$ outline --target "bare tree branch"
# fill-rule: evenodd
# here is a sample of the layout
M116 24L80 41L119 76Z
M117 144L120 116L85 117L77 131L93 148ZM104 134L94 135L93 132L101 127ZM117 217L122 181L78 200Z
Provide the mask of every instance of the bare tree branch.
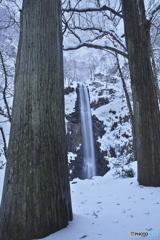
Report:
M151 11L149 20L151 24L151 22L155 14L156 13L158 13L156 12L160 10L160 4L158 5Z
M130 115L130 119L132 131L133 139L133 151L136 158L135 152L134 150L136 145L134 144L136 144L135 141L135 124L134 115L130 100L129 95L127 89L126 83L121 69L119 61L118 54L116 54L116 58L118 69L120 76L120 77L122 81L123 88L125 93L126 100Z
M82 9L81 7L81 9L71 8L66 9L62 9L62 11L67 12L85 12L83 13L90 12L94 12L105 11L109 11L122 18L123 18L123 16L120 12L122 11L118 12L111 8L105 5L104 6L97 8L86 8Z
M68 23L65 23L66 27L67 28L68 28L71 33L78 39L80 43L82 42L80 37L69 27Z
M9 107L7 100L6 93L8 85L8 80L7 73L4 61L3 56L0 50L0 57L2 65L2 67L4 74L4 82L5 80L4 85L4 87L2 92L3 94L3 98L7 112L8 118L11 123L11 115Z
M127 104L129 110L130 116L132 127L134 126L134 116L130 100L126 85L125 81L120 65L117 53L116 55L116 58L118 69L122 82L123 88L125 93Z
M20 26L20 21L19 23L16 19L16 12L11 10L11 9L8 4L4 3L6 4L3 4L3 5L8 13L9 14L8 18L10 19L7 21L6 22L8 22L7 26L1 27L3 28L1 29L6 28L13 26L15 23L19 28ZM12 1L10 2L14 3L17 9L20 10L20 8L17 4L16 1ZM6 21L2 21L4 22Z
M3 110L0 106L0 115L8 119L8 115L9 114L5 113L4 108ZM7 121L8 123L8 120Z
M0 130L2 137L4 148L3 146L4 152L4 154L7 159L7 146L4 132L2 127L0 127Z
M94 27L88 27L82 28L84 27L79 27L75 26L74 29L78 29L84 31L99 31L99 32L104 34L105 35L110 35L113 39L114 40L118 43L119 43L121 47L125 50L127 50L126 47L118 36L114 31L110 30L104 30L100 28Z
M106 44L106 46L95 44L89 43L83 42L85 43L82 43L76 46L72 47L64 48L63 50L67 51L71 50L75 50L79 49L83 47L92 48L103 50L109 50L116 53L121 55L126 58L128 58L127 52L126 54L124 51L123 51L117 48L111 46L107 46Z
M74 13L73 11L71 14L71 15L67 21L66 20L64 14L64 12L67 10L63 9L62 14L62 21L65 25L65 27L63 31L62 32L63 35L68 27L68 23L71 19ZM75 6L74 9L75 9L78 4L79 4L81 0L79 0Z

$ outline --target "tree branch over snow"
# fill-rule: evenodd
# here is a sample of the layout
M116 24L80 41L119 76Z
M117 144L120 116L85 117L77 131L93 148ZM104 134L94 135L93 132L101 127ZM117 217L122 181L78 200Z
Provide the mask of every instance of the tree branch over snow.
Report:
M0 130L2 137L3 141L3 145L5 146L3 146L4 152L5 157L7 157L7 146L4 132L2 127L0 125Z
M118 35L112 30L104 30L100 28L94 27L88 27L82 28L84 27L79 27L75 26L74 29L76 29L84 31L99 31L100 33L104 33L104 35L110 35L113 39L114 40L118 43L119 43L122 48L123 46L123 49L127 51L126 47L123 43L120 37L118 37Z
M12 10L11 6L8 5L8 3L3 3L2 6L4 6L9 15L8 16L8 20L3 22L6 24L7 22L9 23L5 26L1 27L1 29L9 28L10 27L14 25L15 23L20 29L20 22L16 20L16 16L17 16L16 10L12 11L11 8ZM14 4L18 11L19 9L20 11L20 8L16 2L15 0L10 0L11 3L15 3Z
M160 10L160 4L158 4L150 13L149 21L151 22L156 12Z
M74 13L72 11L71 15L67 21L65 18L64 13L66 9L63 9L62 12L62 22L64 22L65 26L64 31L63 29L63 34L64 34L68 27L68 23L71 19ZM80 0L76 3L75 7L76 9L76 7L79 3L81 0ZM61 4L63 5L65 2L65 1Z
M105 5L104 6L97 8L74 8L62 9L62 11L67 12L85 12L83 13L90 12L96 12L105 11L109 11L114 14L122 18L123 18L123 14L122 16L121 12L122 11L118 12L111 8Z
M83 47L92 48L103 50L108 50L116 53L121 55L126 58L128 58L128 56L126 52L114 47L105 45L106 46L95 44L84 42L85 43L80 43L80 44L73 47L64 48L63 50L67 51L71 50L75 50L79 49Z
M120 76L120 77L122 81L123 88L125 93L127 104L129 110L131 123L132 127L132 131L134 128L134 116L130 100L129 95L127 89L127 87L125 81L120 65L118 56L116 53L116 58L118 69Z
M6 93L8 85L7 71L5 65L2 53L1 52L0 50L0 57L2 65L2 67L4 74L4 87L2 92L3 96L3 98L7 112L8 118L11 123L11 115L9 107L7 100Z
M65 29L67 29L68 28L71 33L78 39L80 43L82 42L80 38L69 26L67 22L65 23L66 27Z

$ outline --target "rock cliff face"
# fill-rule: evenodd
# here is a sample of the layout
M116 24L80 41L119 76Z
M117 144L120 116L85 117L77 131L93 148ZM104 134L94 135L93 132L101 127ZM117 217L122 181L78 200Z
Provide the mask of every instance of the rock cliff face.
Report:
M67 134L68 152L71 152L76 155L75 160L70 160L69 163L70 176L70 180L72 180L76 178L84 179L83 170L83 145L81 131L81 124L79 110L79 99L77 99L75 105L75 112L72 113L68 115L66 115L67 123ZM96 164L96 175L99 176L103 176L108 170L109 172L109 167L107 166L108 162L105 158L107 155L107 151L101 151L100 147L100 143L98 142L98 138L103 136L105 132L103 123L94 115L95 116L92 116L93 129L94 141L95 148Z

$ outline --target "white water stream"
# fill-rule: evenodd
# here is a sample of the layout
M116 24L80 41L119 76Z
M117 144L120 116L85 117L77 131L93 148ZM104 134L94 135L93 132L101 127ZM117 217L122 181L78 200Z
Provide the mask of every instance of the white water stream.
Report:
M79 92L80 103L80 107L81 125L82 132L83 150L83 170L85 178L90 179L94 176L96 175L95 155L94 142L93 138L92 119L90 106L89 95L87 87L82 83L78 83L78 84L77 88Z

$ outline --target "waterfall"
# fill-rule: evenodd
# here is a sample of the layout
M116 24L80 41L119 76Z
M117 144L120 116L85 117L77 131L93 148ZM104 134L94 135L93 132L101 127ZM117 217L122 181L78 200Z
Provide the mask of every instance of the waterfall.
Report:
M79 104L81 121L82 137L83 144L82 142L83 148L83 168L84 178L90 179L94 176L96 175L95 155L94 143L93 136L92 121L90 105L89 97L89 93L87 87L82 83L78 83L77 88L77 89L79 96Z

